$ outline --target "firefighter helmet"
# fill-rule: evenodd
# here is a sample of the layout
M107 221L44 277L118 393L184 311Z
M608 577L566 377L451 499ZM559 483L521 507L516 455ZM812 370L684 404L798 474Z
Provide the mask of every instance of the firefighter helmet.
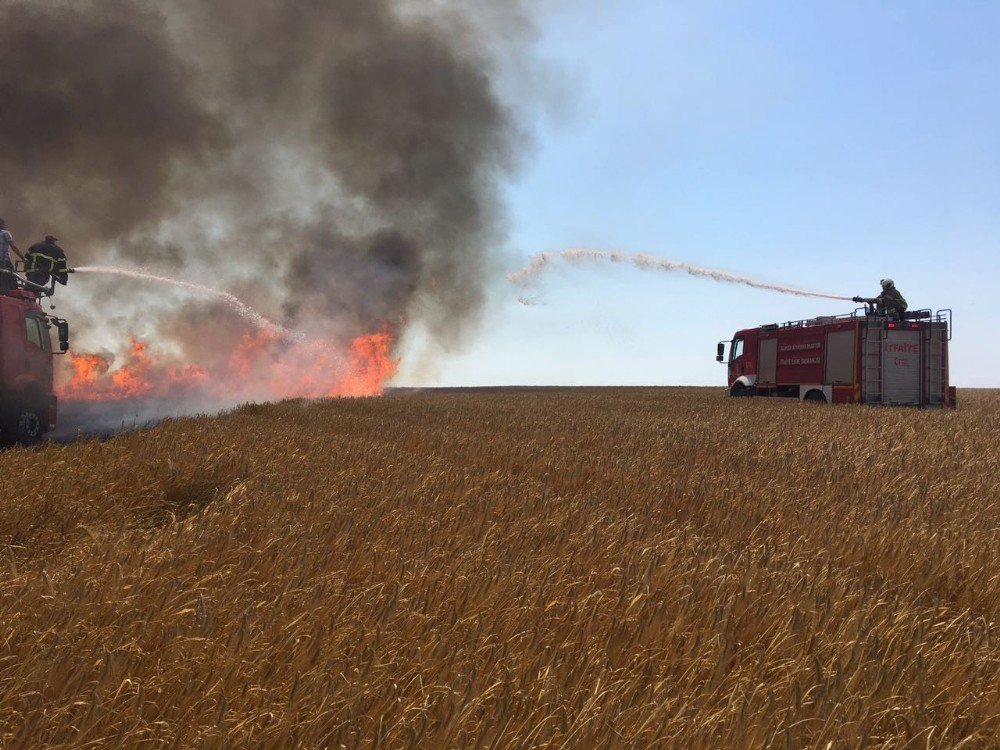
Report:
M885 278L881 280L881 285L883 289L887 289L894 286L894 281L890 278Z

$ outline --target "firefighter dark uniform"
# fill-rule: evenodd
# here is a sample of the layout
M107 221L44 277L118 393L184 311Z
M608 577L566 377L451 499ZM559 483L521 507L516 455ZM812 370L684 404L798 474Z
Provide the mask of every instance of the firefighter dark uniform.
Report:
M883 291L875 300L878 311L882 314L890 317L901 318L906 311L908 306L906 301L898 290L892 285L883 289Z
M863 302L875 305L877 315L899 319L903 317L908 307L907 302L895 287L893 280L888 278L881 281L882 293L876 298L853 297L853 302Z
M29 281L40 286L47 286L51 278L65 286L68 278L68 267L65 253L57 243L57 238L51 235L47 235L44 241L32 245L25 254L26 276Z

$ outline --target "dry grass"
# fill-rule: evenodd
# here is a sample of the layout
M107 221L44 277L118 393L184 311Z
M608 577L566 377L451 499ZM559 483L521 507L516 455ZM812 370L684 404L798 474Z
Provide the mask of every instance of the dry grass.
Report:
M1000 393L963 392L958 413L724 400L716 388L406 394L371 400L249 407L220 418L172 421L119 439L0 453L0 744L4 746L359 747L997 748L1000 735Z

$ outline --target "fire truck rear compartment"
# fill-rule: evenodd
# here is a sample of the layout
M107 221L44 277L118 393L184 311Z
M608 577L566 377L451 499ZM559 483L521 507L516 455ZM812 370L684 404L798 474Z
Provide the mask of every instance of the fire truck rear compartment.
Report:
M946 404L948 397L947 351L948 325L945 321L935 320L927 323L913 323L900 327L891 322L870 323L866 326L862 352L862 371L861 375L863 399L866 403L893 405L916 405L941 406Z

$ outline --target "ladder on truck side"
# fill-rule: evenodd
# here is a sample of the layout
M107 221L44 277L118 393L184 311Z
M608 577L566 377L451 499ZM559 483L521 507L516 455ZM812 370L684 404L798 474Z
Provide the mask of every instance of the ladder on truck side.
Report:
M860 357L861 362L862 403L882 403L882 349L885 320L881 318L868 318L863 327Z
M924 341L925 361L925 401L928 405L943 406L947 403L948 369L947 343L951 337L951 310L938 310L927 325Z

